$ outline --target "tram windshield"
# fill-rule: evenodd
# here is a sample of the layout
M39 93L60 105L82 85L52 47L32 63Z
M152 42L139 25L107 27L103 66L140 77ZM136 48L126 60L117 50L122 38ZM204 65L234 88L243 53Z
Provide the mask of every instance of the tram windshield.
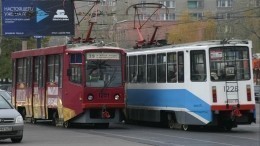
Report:
M119 53L114 53L108 52L110 53L100 52L90 52L86 54L86 59L85 63L86 67L86 85L89 87L117 87L121 85L122 85L122 77L121 62L121 58Z
M250 64L248 47L245 47L231 46L229 47L217 47L211 48L209 49L210 61L210 72L211 80L214 81L232 81L245 80L249 80L250 78Z

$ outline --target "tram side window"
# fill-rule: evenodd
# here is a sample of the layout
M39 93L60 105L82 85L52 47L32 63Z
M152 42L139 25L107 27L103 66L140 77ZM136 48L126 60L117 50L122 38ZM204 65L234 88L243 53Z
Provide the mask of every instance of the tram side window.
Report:
M172 53L167 53L167 82L172 83L177 81L177 60L176 53L174 52L170 52Z
M147 82L150 83L155 83L156 81L156 55L154 54L151 54L147 55Z
M137 82L142 83L146 82L146 55L139 55L138 58L138 69Z
M160 83L165 83L166 81L166 53L160 53L162 54L157 54L157 82Z
M82 81L82 56L79 52L78 54L70 54L70 70L71 72L70 81L76 83L81 83Z
M12 60L12 79L13 77L12 83L12 87L15 87L15 83L16 73L15 75L16 69L16 61L14 60Z
M51 55L47 57L48 74L48 78L47 81L50 82L54 82L59 84L60 87L61 73L61 56L59 55Z
M47 82L54 82L54 55L51 55L47 57L47 65L48 69L47 74L48 74L47 78Z
M26 66L27 70L26 71L26 83L28 87L31 87L32 83L32 75L31 77L32 73L32 57L28 58L27 57L27 62Z
M22 59L18 59L17 72L17 82L20 83L25 83L26 79L26 60L28 59L24 58L20 58Z
M44 65L43 63L45 58L43 57L45 56L36 56L38 57L34 57L34 61L33 74L34 74L33 77L33 82L34 84L38 84L39 87L43 87L44 81L43 75Z
M191 76L191 81L205 81L206 79L206 66L205 55L205 51L203 50L197 50L195 51L190 51L190 65L191 65L190 69L191 73L190 72Z
M129 82L134 82L132 83L137 82L137 56L130 56L129 59Z
M38 83L39 79L39 73L40 65L40 61L39 57L35 57L34 60L34 80L33 78L34 83Z
M127 56L126 58L126 70L125 74L126 78L125 77L127 83L128 81L129 83L129 60Z
M178 82L184 82L184 53L182 52L178 52Z
M40 64L39 68L40 66L39 73L39 87L44 87L45 81L46 80L44 76L45 66L45 58L46 60L45 56L40 56L40 62L39 66Z

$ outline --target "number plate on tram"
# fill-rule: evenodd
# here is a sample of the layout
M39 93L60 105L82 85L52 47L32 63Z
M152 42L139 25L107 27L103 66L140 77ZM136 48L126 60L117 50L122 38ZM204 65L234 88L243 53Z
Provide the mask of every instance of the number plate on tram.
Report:
M226 100L229 101L225 103L236 104L238 103L238 99L230 99Z
M99 96L101 98L109 98L109 94L107 93L100 93Z

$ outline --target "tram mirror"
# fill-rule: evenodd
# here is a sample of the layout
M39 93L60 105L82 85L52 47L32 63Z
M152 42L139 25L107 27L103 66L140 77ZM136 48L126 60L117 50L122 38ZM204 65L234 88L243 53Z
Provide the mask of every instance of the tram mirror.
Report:
M69 67L69 69L67 69L67 76L71 76L72 75L72 71Z

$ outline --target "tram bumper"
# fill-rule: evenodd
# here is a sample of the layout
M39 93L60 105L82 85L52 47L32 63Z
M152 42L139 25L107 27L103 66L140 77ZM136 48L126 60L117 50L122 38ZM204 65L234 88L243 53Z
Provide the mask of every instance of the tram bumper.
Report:
M117 109L113 111L109 110L105 111L108 113L104 113L103 114L102 109L90 109L86 110L81 114L70 121L72 123L86 124L91 123L108 123L112 122L115 123L120 122L120 111ZM109 111L111 112L108 112Z

